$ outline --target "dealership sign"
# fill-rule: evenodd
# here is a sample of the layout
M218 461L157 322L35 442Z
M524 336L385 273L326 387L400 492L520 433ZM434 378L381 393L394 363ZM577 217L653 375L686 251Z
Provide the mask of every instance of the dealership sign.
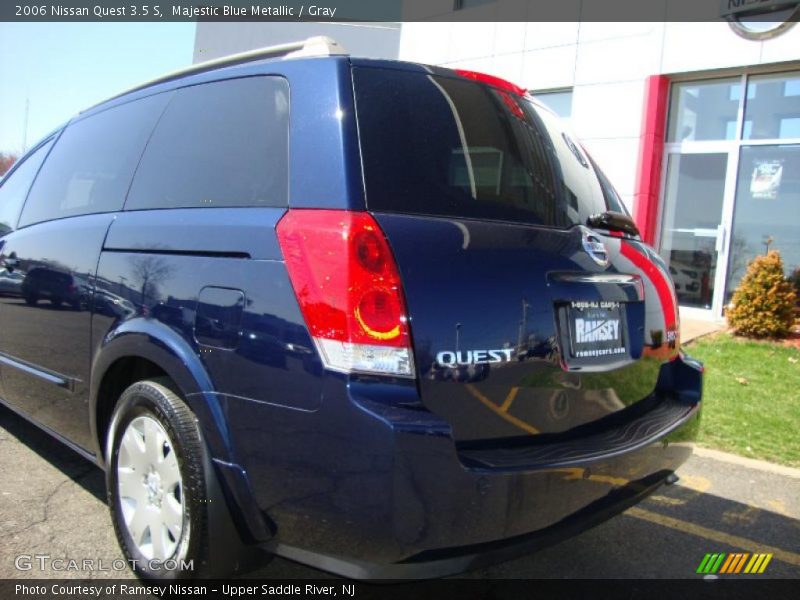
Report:
M721 0L721 8L720 15L728 21L731 27L738 35L751 40L762 40L771 38L779 35L794 25L800 17L800 0Z

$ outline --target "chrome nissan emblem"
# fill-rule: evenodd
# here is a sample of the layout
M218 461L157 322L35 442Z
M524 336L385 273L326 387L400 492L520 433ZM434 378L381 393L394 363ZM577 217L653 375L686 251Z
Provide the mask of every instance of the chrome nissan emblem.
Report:
M587 230L583 230L582 241L583 247L586 252L592 259L596 263L600 266L605 267L609 264L607 249L603 241L596 235Z
M800 17L800 1L796 0L722 0L720 16L727 20L732 30L738 35L749 40L760 41L777 37L795 25Z

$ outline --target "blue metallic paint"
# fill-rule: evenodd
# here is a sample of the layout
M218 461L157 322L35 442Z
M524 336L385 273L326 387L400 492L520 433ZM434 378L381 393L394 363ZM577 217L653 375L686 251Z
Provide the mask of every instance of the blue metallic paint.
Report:
M16 257L20 263L14 270L25 275L23 294L28 298L2 298L0 314L0 347L3 353L32 367L27 369L3 368L3 382L7 400L38 422L56 431L77 445L87 449L91 447L90 428L86 413L89 397L90 364L89 331L91 319L90 311L92 279L105 235L113 218L113 214L98 214L52 221L12 232L4 236L3 257ZM48 374L72 383L68 386L62 386ZM38 282L34 285L25 284L32 277ZM46 286L41 281L54 282Z
M665 329L663 315L658 309L645 317L644 291L647 285L642 274L621 262L618 239L605 238L610 258L608 267L598 266L582 248L580 228L561 230L503 223L388 214L376 215L392 246L400 269L411 320L423 404L453 425L456 439L469 440L512 437L526 434L515 419L520 418L538 433L555 433L586 423L640 401L655 389L660 364L677 353L677 345L654 344L653 332ZM567 374L563 371L565 339L561 339L564 310L557 308L571 301L612 301L625 303L626 353L599 364L600 358L587 365L573 359ZM440 351L511 348L513 359L463 373L439 366L434 359ZM487 400L501 407L510 396L515 404L506 410L517 413L514 419L496 418L485 406ZM652 347L662 348L658 358L648 353ZM557 411L551 406L555 401L564 405ZM613 381L608 379L610 369L615 369Z
M92 435L95 441L93 447L98 464L104 465L104 449L101 444L103 433L97 424L98 402L116 402L116 398L103 398L98 395L103 377L117 361L128 358L141 358L159 366L176 384L187 397L201 395L202 402L196 400L190 403L203 426L207 442L215 455L226 456L225 452L229 442L221 412L213 397L213 386L197 354L185 339L164 323L141 317L135 317L117 325L94 340L89 413ZM95 326L92 333L99 332L99 327ZM96 314L93 319L96 325L98 318Z
M49 427L103 462L96 405L116 399L98 397L103 377L118 360L136 356L156 364L174 380L198 418L230 506L245 539L263 541L275 536L271 548L322 566L385 563L457 555L457 547L496 542L550 527L593 507L620 489L636 488L637 482L675 470L691 450L680 444L653 443L626 454L564 468L471 469L459 459L458 439L493 438L502 442L510 433L480 428L465 437L457 432L466 426L457 411L468 383L430 379L433 353L447 346L455 322L466 323L463 344L498 345L517 333L519 317L513 308L497 311L498 296L515 307L522 299L539 300L523 332L544 338L517 364L490 372L480 384L504 391L539 373L559 373L552 302L558 299L614 299L630 301L629 327L643 337L630 345L632 360L649 349L639 283L570 280L569 273L601 270L579 251L580 235L501 224L461 223L471 234L471 248L460 252L463 230L447 220L377 215L397 256L407 294L421 381L407 381L324 372L285 271L274 229L285 209L175 209L74 218L76 223L95 223L105 238L102 254L96 233L82 241L80 270L91 271L92 311L75 312L85 337L91 316L91 342L85 353L85 369L70 374L89 384L69 400L76 419L84 419L90 430L82 434L51 420ZM226 78L271 74L288 78L292 95L290 207L365 209L349 60L344 58L259 62L196 75L143 90L91 109L86 114L157 92ZM243 291L244 297L239 344L229 348L200 344L194 335L198 297L207 286ZM619 371L648 375L649 389L667 386L688 404L699 404L700 380L683 373L684 359L648 358L646 367L631 361ZM50 260L61 247L41 235L30 260ZM460 393L455 405L429 405L431 389ZM698 419L693 417L681 425L687 438ZM579 374L579 381L590 382L593 374ZM482 279L480 286L469 285L476 274ZM355 574L381 573L368 567ZM424 68L391 64L390 68Z
M118 214L103 246L106 251L127 251L148 250L163 253L190 253L228 255L245 254L247 258L258 260L282 260L276 237L265 232L272 230L285 211L281 209L229 208L216 208L212 210L182 209L170 209L155 211L131 211Z

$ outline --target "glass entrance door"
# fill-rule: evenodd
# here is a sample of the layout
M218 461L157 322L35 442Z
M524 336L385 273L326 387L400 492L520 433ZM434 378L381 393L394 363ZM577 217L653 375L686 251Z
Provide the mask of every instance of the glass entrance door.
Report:
M770 249L780 250L788 276L800 279L800 147L800 71L791 72L752 74L700 81L676 82L672 87L665 155L660 237L657 243L674 279L680 305L705 318L720 319L750 260Z
M670 153L667 157L665 195L660 242L661 255L668 264L680 305L709 310L713 307L719 267L725 265L720 253L724 250L725 227L722 222L729 154L725 152L692 154Z

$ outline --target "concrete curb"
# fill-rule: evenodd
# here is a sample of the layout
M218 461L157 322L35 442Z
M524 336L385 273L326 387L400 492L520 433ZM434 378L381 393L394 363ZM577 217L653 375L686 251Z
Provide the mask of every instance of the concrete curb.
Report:
M723 332L729 331L725 323L713 322L706 322L686 320L681 320L681 330L680 334L681 344L689 344L700 339Z
M727 332L727 329L717 329L713 330L695 334L689 336L687 340L681 337L681 345L689 345L694 342L717 334L723 332Z
M737 455L698 446L694 446L694 454L697 456L757 470L795 479L800 480L800 469L776 464L765 461L742 457Z

